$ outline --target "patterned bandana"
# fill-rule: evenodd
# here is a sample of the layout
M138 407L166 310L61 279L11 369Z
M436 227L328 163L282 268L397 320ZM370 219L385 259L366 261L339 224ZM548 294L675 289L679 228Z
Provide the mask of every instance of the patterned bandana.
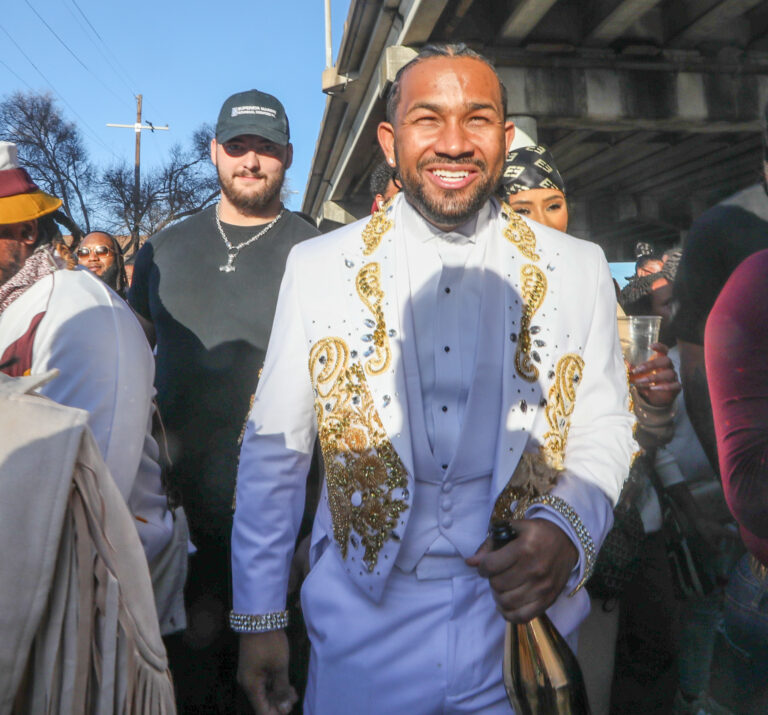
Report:
M28 289L39 280L59 269L60 265L56 259L50 246L41 246L34 251L24 263L20 270L0 287L0 315L18 298Z
M506 158L504 172L501 179L501 183L507 195L533 189L553 189L558 190L565 194L565 185L550 153L544 146L539 145L510 150Z

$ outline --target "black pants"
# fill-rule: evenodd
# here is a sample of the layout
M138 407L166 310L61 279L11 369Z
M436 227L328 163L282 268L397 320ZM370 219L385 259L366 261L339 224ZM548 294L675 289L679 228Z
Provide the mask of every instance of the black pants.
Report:
M620 602L620 612L613 683L611 693L611 715L664 715L671 712L678 679L677 668L678 637L677 632L677 607L662 534L657 532L644 538L641 550L641 565L635 578L628 584Z
M228 615L231 608L231 590L229 550L228 544L221 545L214 543L203 545L190 559L185 594L185 601L188 621L187 630L164 638L174 681L178 712L182 715L233 713L248 715L253 712L244 693L236 681L238 645L238 637L228 626ZM294 715L299 715L308 673L309 644L296 593L289 597L288 603L290 624L287 630L290 652L289 674L291 682L301 698L293 711Z
M197 552L190 557L187 581L185 588L185 600L188 624L184 632L166 637L165 642L175 686L178 712L193 715L199 713L251 713L246 700L236 683L238 637L228 627L228 615L231 608L230 564L228 543L200 543Z

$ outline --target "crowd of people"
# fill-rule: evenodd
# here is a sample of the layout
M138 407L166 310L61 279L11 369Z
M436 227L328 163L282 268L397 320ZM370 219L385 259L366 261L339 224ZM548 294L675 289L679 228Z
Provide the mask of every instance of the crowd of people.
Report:
M210 146L222 193L217 203L151 237L128 262L116 237L105 231L90 232L74 247L63 241L56 220L61 201L36 187L10 143L0 142L0 526L9 543L31 545L4 558L0 600L0 712L248 713L509 713L511 705L501 666L507 622L523 623L546 612L579 659L593 715L768 713L768 530L765 336L761 331L768 253L768 199L725 202L697 218L682 247L640 248L633 277L620 290L598 245L568 236L567 182L546 147L516 140L504 86L490 61L461 45L429 45L396 74L377 133L382 155L371 177L372 216L326 234L282 203L281 190L293 156L288 117L278 98L257 90L236 93L223 103ZM618 321L629 315L661 318L652 354L635 363L621 356ZM502 521L516 537L496 550L487 534Z

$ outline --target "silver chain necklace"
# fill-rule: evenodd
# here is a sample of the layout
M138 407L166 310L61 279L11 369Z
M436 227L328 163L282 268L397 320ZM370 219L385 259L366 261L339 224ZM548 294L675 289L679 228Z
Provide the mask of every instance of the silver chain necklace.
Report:
M216 224L221 237L224 242L228 252L227 263L218 267L221 272L234 272L236 269L234 262L242 249L255 242L270 230L280 219L285 212L282 208L276 217L256 234L236 246L231 243L227 237L222 227L219 215L220 203L217 203L215 212Z

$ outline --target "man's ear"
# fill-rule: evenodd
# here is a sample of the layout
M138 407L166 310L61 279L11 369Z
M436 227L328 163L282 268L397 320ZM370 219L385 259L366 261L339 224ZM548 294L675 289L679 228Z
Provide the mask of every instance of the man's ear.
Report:
M511 121L506 121L505 126L506 154L505 155L509 153L511 145L513 141L515 132L515 124Z
M215 137L211 139L210 152L211 160L215 167L217 165L216 150L218 145Z
M286 147L286 157L284 163L284 167L286 170L290 168L292 164L293 158L293 147L291 143L288 143Z
M388 122L382 122L378 125L377 132L377 136L378 140L387 162L390 166L395 166L395 137L393 125Z
M36 244L38 237L38 225L37 220L23 222L21 225L21 242L31 246Z

